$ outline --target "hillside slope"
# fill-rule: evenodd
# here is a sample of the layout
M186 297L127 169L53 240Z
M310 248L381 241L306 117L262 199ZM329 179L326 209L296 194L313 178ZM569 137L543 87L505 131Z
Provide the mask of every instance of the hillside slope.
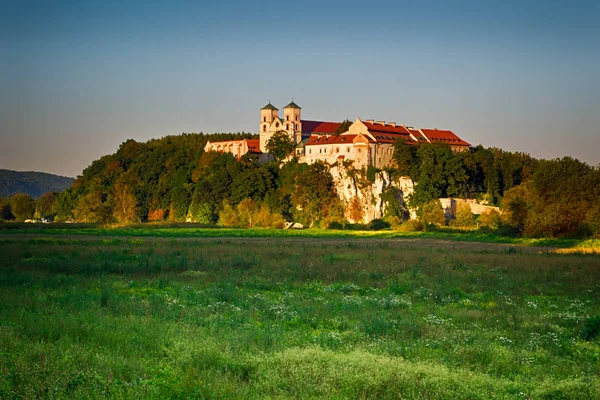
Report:
M42 172L23 172L0 169L0 195L3 197L8 197L18 193L25 193L30 195L34 198L38 198L43 194L47 192L60 192L70 187L76 179Z

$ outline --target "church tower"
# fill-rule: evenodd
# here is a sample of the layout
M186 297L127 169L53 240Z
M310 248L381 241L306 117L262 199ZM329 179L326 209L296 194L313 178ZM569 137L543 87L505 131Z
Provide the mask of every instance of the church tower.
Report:
M287 133L297 145L302 139L301 114L301 108L293 101L284 107L284 115L281 119L278 114L278 109L269 102L266 106L261 109L261 114L259 126L259 133L260 141L259 147L261 152L267 153L266 144L269 139L278 131L283 131Z
M286 131L290 134L296 144L300 143L302 139L301 118L301 107L300 107L292 101L292 102L284 107L284 115L283 126Z
M268 104L261 109L260 133L265 132L269 132L271 125L278 116L278 109L269 102Z
M270 102L260 110L261 112L259 128L259 148L261 152L266 153L266 143L270 138L276 131L281 129L281 123L278 114L278 109L274 106Z

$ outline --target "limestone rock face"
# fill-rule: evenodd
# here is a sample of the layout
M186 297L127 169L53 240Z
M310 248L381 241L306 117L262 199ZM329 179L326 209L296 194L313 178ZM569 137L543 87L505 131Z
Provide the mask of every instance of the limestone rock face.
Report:
M413 183L411 179L407 177L402 177L398 179L392 180L386 171L376 172L374 181L368 181L365 169L359 170L352 167L347 167L342 164L338 164L330 167L330 172L333 178L338 195L345 204L347 209L352 209L360 206L362 213L354 212L347 213L346 216L350 222L357 223L368 223L374 219L382 218L385 214L385 210L386 204L383 200L381 195L391 186L397 189L396 200L401 203L405 203L408 199L408 196L413 193Z

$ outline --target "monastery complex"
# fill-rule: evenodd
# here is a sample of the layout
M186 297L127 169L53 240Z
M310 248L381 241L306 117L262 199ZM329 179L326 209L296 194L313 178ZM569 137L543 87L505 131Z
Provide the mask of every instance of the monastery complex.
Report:
M248 153L260 155L262 159L267 160L269 156L266 147L267 142L277 131L285 131L296 143L295 154L301 162L312 163L320 160L330 164L345 161L352 161L355 167L372 166L378 168L388 167L392 164L393 144L398 138L402 138L409 144L441 142L449 144L454 151L465 151L471 146L451 131L434 129L418 129L393 122L355 119L346 132L335 134L340 123L305 120L301 120L301 108L293 102L284 107L283 117L279 117L279 110L270 103L260 110L259 139L250 139L226 141L206 142L205 151L231 152L238 158Z

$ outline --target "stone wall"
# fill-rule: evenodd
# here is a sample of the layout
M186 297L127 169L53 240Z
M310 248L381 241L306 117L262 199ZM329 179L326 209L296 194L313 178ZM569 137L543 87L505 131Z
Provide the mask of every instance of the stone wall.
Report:
M440 202L444 211L447 220L448 220L455 216L457 208L459 203L465 203L469 205L473 214L479 215L489 211L494 210L500 212L499 207L490 206L478 203L477 200L471 199L439 198Z

